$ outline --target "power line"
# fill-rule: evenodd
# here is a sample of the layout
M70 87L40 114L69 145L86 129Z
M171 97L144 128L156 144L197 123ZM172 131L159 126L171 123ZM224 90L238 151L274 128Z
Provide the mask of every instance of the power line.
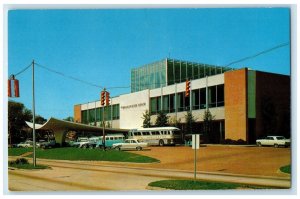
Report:
M263 54L265 54L277 49L285 46L289 45L289 42L285 42L287 43L283 43L275 46L271 48L260 52L251 56L250 56L240 59L236 61L234 61L226 65L225 66L227 67L233 64L234 64L250 59L254 58Z
M88 82L84 80L82 80L78 78L68 75L65 74L54 70L40 64L36 63L34 63L38 66L53 73L55 73L64 77L75 80L76 81L78 81L85 84L96 87L102 89L105 87L101 86Z
M32 63L30 63L30 65L29 65L23 69L19 72L13 75L15 76L15 77L21 74L26 71L26 70L30 68L30 66L32 66Z

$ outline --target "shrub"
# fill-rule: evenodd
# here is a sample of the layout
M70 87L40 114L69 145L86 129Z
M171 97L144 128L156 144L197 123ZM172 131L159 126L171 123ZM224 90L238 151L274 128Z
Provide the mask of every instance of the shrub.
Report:
M247 143L247 142L241 139L238 140L226 139L222 141L222 144L237 145L243 145Z
M29 164L28 160L24 158L19 158L14 161L10 161L9 164L11 165L16 164L20 165L18 164Z

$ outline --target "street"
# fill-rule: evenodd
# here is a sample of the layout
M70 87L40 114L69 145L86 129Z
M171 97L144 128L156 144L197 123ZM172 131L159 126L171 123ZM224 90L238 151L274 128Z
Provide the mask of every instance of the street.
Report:
M82 161L78 162L71 161L39 160L39 164L43 164L51 166L51 169L31 171L25 170L9 170L9 189L13 191L88 191L99 190L103 191L107 190L116 191L141 191L150 190L147 186L150 182L167 179L185 179L183 178L193 179L194 173L190 171L186 171L169 169L148 168L146 164L142 166L131 166L115 163L93 162ZM290 177L267 177L217 173L207 172L197 172L197 179L209 180L214 181L233 182L249 184L270 186L284 188L290 187Z

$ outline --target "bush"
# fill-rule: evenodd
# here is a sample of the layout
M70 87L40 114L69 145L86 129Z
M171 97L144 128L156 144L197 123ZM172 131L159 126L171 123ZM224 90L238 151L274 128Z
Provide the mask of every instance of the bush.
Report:
M238 140L226 139L224 140L223 140L221 144L236 145L242 145L247 144L247 142L241 139Z
M29 164L28 160L24 158L19 158L14 161L10 161L9 164L9 165L18 164L16 165L25 164Z

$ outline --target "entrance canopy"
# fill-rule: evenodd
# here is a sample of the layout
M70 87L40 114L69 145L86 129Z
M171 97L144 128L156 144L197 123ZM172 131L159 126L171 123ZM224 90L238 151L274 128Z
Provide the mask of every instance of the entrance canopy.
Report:
M35 129L38 130L50 130L54 133L55 137L56 143L62 144L65 140L66 133L69 131L83 131L88 133L89 132L97 132L102 133L103 129L102 127L93 126L84 124L67 121L54 118L50 118L46 123L42 125L38 124L35 124ZM125 133L129 131L129 129L106 128L105 128L105 133ZM33 128L33 123L29 122L26 121L26 124L31 128Z

